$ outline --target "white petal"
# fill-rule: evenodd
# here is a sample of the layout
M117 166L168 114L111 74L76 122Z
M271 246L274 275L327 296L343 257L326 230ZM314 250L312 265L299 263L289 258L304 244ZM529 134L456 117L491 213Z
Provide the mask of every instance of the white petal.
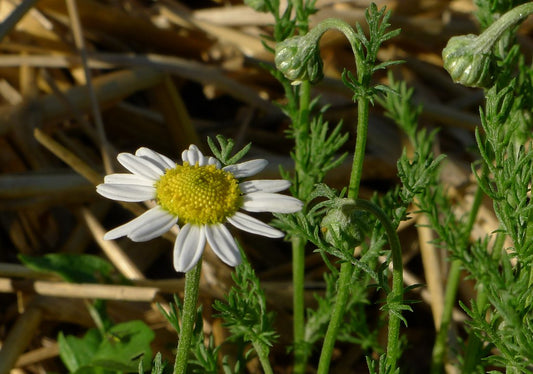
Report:
M153 162L150 161L141 157L136 156L129 153L121 153L117 156L117 160L128 170L133 173L142 175L148 178L155 179L159 179L160 176L164 174L165 170Z
M195 165L198 161L198 153L194 151L190 150L186 150L185 152L184 150L185 155L182 154L183 161L187 161L190 165Z
M216 168L219 169L221 168L221 163L216 158L212 157L208 157L207 165L215 165Z
M258 180L246 181L239 184L240 189L242 193L267 192L277 192L282 191L290 187L291 183L286 180L281 179L279 180Z
M176 163L169 158L157 152L145 147L141 147L136 151L135 155L144 158L148 158L159 163L163 169L172 169L176 167Z
M283 232L272 227L255 218L239 212L237 212L231 217L226 218L231 224L237 228L247 232L272 238L279 238L285 235Z
M204 166L209 165L209 161L210 157L206 157L202 155L199 159L198 161L199 165L200 166ZM201 155L201 152L200 153Z
M104 236L104 240L112 240L123 236L127 236L134 241L147 241L160 235L169 230L177 220L177 217L174 217L163 210L158 205L130 221L108 232ZM166 230L162 230L168 226L170 226ZM168 223L172 221L172 226Z
M156 181L142 176L137 174L119 173L107 175L104 178L104 183L107 184L135 185L144 186L151 186L153 187Z
M119 226L108 232L103 236L104 240L113 240L128 235L132 232L146 224L147 224L150 218L147 215L148 211L123 225Z
M203 154L198 148L198 147L193 144L189 146L189 149L182 152L182 160L189 163L189 165L196 165L197 162L201 167L207 164L207 161Z
M123 184L101 184L96 187L96 191L101 195L105 197L113 200L129 202L139 202L144 201L151 200L155 198L155 188L151 186L133 185Z
M202 255L205 245L206 239L204 226L186 224L181 229L175 241L173 255L173 261L174 267L177 272L187 272L194 267Z
M146 216L146 223L132 231L126 236L135 242L144 242L160 236L168 231L177 223L178 217L171 214L157 206L142 214Z
M218 224L216 225L207 225L205 226L207 240L216 255L225 263L230 266L235 266L241 263L241 255L233 237L227 228L222 224Z
M301 210L303 203L299 200L293 197L280 194L272 193L257 192L255 193L251 193L243 196L243 202L242 209L252 212L261 212L284 213L293 213Z
M222 169L233 174L237 178L242 178L250 176L255 174L263 170L267 165L268 161L264 159L255 159L257 160L252 160L232 165L228 165Z

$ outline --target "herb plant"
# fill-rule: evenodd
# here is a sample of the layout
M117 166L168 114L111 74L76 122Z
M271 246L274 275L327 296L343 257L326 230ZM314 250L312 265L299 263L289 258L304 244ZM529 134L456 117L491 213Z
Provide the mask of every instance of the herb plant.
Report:
M220 136L207 141L214 157L206 156L194 145L183 152L181 165L147 148L140 148L135 155L122 153L118 159L132 174L110 174L96 190L109 199L125 201L155 200L156 206L143 215L107 233L106 240L126 236L135 241L146 241L162 234L178 224L181 229L174 246L174 269L186 273L184 301L177 298L169 310L161 310L180 337L174 362L166 365L160 354L153 359L152 373L208 373L243 373L249 360L257 358L264 373L276 372L269 356L281 339L290 340L291 373L331 373L335 346L355 346L364 353L369 373L403 373L409 314L417 301L405 297L421 285L404 286L403 251L397 228L417 215L422 216L433 234L432 243L450 260L443 307L436 330L431 359L431 373L442 373L447 364L464 373L493 372L520 373L533 372L533 221L531 194L533 179L532 141L533 71L520 50L515 35L520 22L533 13L533 3L507 0L476 0L482 33L452 37L442 52L444 66L455 83L484 90L485 101L479 112L482 125L475 129L476 148L471 166L477 188L466 214L458 214L449 190L440 182L446 155L437 153L439 130L420 125L421 107L413 102L413 89L395 75L394 67L403 61L379 61L378 50L402 31L390 26L391 11L371 3L365 13L365 27L330 18L311 28L309 18L315 11L315 0L293 0L283 8L280 0L249 0L244 2L257 11L271 14L274 20L271 35L264 38L264 46L272 55L275 65L263 65L280 84L286 97L279 105L290 123L285 135L295 143L290 153L294 167L280 170L283 179L243 181L266 167L266 160L242 161L251 146L235 151L233 140ZM149 334L143 324L105 326L88 332L82 339L60 334L61 358L73 373L91 366L114 371L137 369L141 373L150 368ZM244 251L226 228L226 222L242 230L272 238L285 237L292 249L292 333L276 331L276 318L259 278ZM355 71L344 70L341 81L350 92L358 114L355 126L345 123L331 124L326 121L328 106L322 107L310 88L325 78L319 41L330 29L345 36L353 52ZM406 145L397 162L398 185L363 199L361 185L371 106L378 108L395 124ZM233 287L213 305L229 334L226 344L233 344L235 357L228 357L204 330L198 300L203 250L207 242L222 262L234 267ZM315 295L315 305L304 303L305 255L310 249L319 253L328 271L323 274L323 290ZM473 239L472 232L484 199L489 200L500 226L487 236ZM140 339L131 343L142 355L142 361L128 364L102 353L116 337L116 354L132 354L114 333L124 331ZM460 344L452 349L449 339L453 308L459 304L468 317ZM349 182L338 190L327 184L325 176L348 159L351 166ZM476 285L475 299L458 301L457 288L464 275ZM240 211L272 213L276 216L270 226ZM44 266L43 262L23 257L28 266ZM386 84L378 83L376 74L386 70ZM78 363L81 351L90 349L90 355ZM370 313L368 305L378 306L377 316ZM348 139L354 139L354 150L347 149ZM386 338L380 338L380 329L386 329ZM278 193L289 188L291 196Z

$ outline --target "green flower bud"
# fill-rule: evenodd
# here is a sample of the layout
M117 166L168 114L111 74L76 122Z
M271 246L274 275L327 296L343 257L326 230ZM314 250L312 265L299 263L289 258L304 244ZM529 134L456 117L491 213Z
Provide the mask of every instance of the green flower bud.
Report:
M491 53L481 49L477 48L478 36L469 34L450 38L447 45L443 50L442 55L445 68L456 83L471 87L489 87L493 80L493 66Z
M275 50L275 64L278 70L282 72L286 78L293 81L293 84L298 84L305 80L309 80L311 83L315 83L323 78L323 65L318 46L318 39L309 34L302 36L297 36L289 38L277 44Z
M361 244L365 237L365 233L369 231L369 225L368 214L360 209L356 208L355 200L344 198L337 200L335 207L328 211L321 222L321 229L324 239L330 244L341 250L348 251L352 251L357 246Z

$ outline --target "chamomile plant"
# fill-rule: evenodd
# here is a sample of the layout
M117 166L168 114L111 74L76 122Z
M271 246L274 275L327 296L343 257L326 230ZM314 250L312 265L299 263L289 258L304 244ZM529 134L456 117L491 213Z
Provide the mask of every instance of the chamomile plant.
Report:
M96 191L103 196L117 201L138 202L149 201L152 207L140 216L106 233L105 239L113 240L125 236L134 241L148 241L174 228L180 229L173 247L173 269L185 273L185 297L164 314L180 335L173 373L241 373L249 360L256 356L265 374L275 372L269 356L277 342L290 340L291 371L296 374L308 373L310 365L319 374L332 372L332 361L337 343L350 344L363 351L370 373L400 373L405 343L400 327L409 328L407 321L413 305L404 296L413 287L404 287L402 246L396 229L415 212L425 215L435 236L434 243L451 259L444 306L433 349L431 371L438 374L450 362L466 373L485 371L489 364L513 373L532 371L533 359L532 289L533 279L533 235L530 197L533 171L531 144L532 72L513 37L519 22L533 12L533 3L519 4L512 1L478 0L482 33L451 38L442 53L444 67L456 83L485 89L486 102L480 111L481 125L475 133L479 158L471 164L477 187L471 208L464 216L455 215L454 204L440 178L445 156L435 153L438 131L419 127L421 107L412 103L413 91L389 72L387 85L375 82L375 74L402 61L379 61L378 50L401 31L390 27L391 12L372 3L365 12L366 28L336 19L325 19L311 28L309 18L316 10L314 0L289 1L285 6L278 0L250 0L245 2L257 11L270 13L274 21L271 37L264 44L275 64L263 65L281 84L286 98L280 106L290 123L285 135L295 143L290 154L294 165L281 169L282 180L249 179L264 169L268 161L261 159L242 161L250 146L234 153L234 142L221 136L207 140L213 156L206 156L195 144L183 151L179 162L142 146L134 154L120 153L117 160L130 172L107 175ZM228 227L274 239L285 237L292 249L292 331L289 335L275 330L276 322L260 280ZM365 200L360 195L371 105L380 106L409 142L411 152L402 151L397 163L399 185ZM327 111L311 93L311 87L325 77L319 41L330 29L346 37L354 57L355 71L344 70L342 79L358 111L353 135L342 122L331 126L325 119ZM207 243L222 262L234 268L233 285L223 300L217 300L213 306L229 332L229 339L238 349L231 361L203 330L201 312L197 307L202 258ZM479 288L475 300L461 304L469 318L464 345L452 352L447 341L457 300L457 287L464 270ZM319 253L325 265L323 292L316 294L316 304L304 303L305 255L310 249ZM492 242L490 236L473 241L471 235L483 199L490 199L500 225ZM351 166L348 184L336 190L324 182L327 173L347 160ZM259 212L274 213L274 221L267 224L249 214ZM154 372L164 372L161 356L157 356ZM367 305L378 305L377 316L369 315ZM351 136L355 142L353 151L346 147Z
M135 154L122 153L116 158L131 174L116 173L105 176L104 183L97 186L97 192L103 196L117 201L137 202L150 200L155 202L155 206L137 218L108 232L103 238L110 240L125 236L134 241L147 241L165 233L175 225L182 224L174 244L173 263L176 271L187 273L183 320L175 365L175 373L185 373L194 325L201 267L201 256L207 242L220 259L228 265L235 266L241 262L241 255L236 242L224 224L229 223L235 227L252 233L274 238L284 237L284 233L250 216L237 211L241 209L251 212L293 213L302 209L302 202L296 198L276 193L289 188L290 182L283 180L266 180L244 181L239 180L260 172L267 164L267 160L259 159L236 163L249 150L248 146L229 159L234 143L220 136L218 140L221 149L216 148L213 142L209 141L213 151L220 159L205 156L194 144L181 153L182 165L178 164L167 157L147 148L139 148Z

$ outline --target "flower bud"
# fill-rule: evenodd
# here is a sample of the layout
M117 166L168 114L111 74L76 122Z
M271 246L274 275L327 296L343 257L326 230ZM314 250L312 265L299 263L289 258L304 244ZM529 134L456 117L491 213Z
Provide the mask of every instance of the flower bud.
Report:
M315 37L307 35L301 36L297 36L289 38L277 44L275 50L275 62L277 69L283 73L286 78L293 81L293 84L298 84L305 80L309 80L311 83L315 83L323 78L323 65L318 46L318 41Z
M491 52L486 52L482 49L477 48L478 37L471 34L451 37L447 45L443 50L442 55L444 64L444 68L448 71L454 82L471 87L478 87L482 88L490 86L493 79Z
M350 251L355 247L361 244L365 237L365 233L369 230L369 222L367 213L357 208L354 200L343 198L338 200L334 208L328 211L321 222L321 229L324 239L330 244L341 250Z

